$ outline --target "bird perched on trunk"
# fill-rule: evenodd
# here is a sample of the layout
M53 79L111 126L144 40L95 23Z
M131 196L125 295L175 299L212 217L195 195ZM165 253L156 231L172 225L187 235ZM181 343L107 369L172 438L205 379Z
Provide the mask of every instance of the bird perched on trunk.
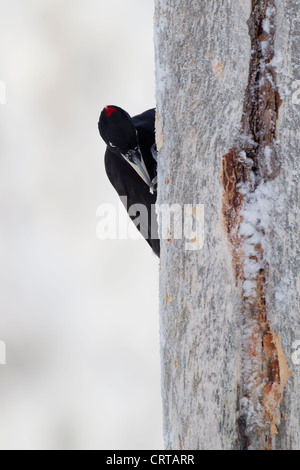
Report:
M152 248L156 255L160 257L160 242L158 236L157 220L155 210L156 196L157 167L155 145L155 108L133 117L121 108L116 106L106 106L101 113L98 125L100 134L107 145L105 156L105 165L107 176L119 195L128 212L131 219L137 221L136 226ZM123 201L126 196L126 205ZM135 204L134 210L130 209Z

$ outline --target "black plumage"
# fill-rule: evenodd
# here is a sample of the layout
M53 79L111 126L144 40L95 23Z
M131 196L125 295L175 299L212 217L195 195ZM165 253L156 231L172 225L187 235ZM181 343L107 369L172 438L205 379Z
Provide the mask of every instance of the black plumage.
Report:
M120 197L127 197L127 209L130 213L130 206L141 203L145 208L128 214L132 220L137 219L139 223L137 227L152 248L156 255L160 257L160 242L158 238L157 218L155 212L157 166L154 149L155 143L155 109L151 109L131 118L127 112L116 106L106 106L101 113L98 126L100 134L107 145L105 156L105 167L107 175Z

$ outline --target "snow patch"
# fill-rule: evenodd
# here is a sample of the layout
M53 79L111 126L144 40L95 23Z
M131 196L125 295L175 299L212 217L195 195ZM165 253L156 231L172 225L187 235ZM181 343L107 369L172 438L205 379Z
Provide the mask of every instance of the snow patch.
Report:
M242 221L239 230L239 234L242 239L242 243L244 255L244 278L243 289L245 297L250 297L257 285L256 279L260 271L265 268L263 258L264 257L258 247L264 248L264 235L269 225L270 220L270 216L274 206L274 190L271 182L261 182L258 186L255 191L251 191L248 184L243 185L241 189L245 201L244 206L241 212ZM272 150L266 149L267 153Z

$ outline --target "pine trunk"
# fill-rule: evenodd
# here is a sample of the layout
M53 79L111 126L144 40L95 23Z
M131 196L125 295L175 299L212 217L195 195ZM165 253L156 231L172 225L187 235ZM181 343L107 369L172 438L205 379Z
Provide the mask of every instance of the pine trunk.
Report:
M300 288L299 235L300 115L299 85L300 45L299 0L226 0L156 0L155 25L157 104L157 144L159 151L159 204L204 204L205 219L204 246L197 250L186 250L186 239L174 239L171 223L168 238L162 241L160 276L160 302L164 436L166 449L300 449L300 367L295 348L300 337L299 292Z

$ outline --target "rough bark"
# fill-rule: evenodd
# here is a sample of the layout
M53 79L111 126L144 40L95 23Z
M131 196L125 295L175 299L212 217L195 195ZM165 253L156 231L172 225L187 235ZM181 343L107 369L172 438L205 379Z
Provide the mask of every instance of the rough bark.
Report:
M157 99L157 143L159 150L159 204L205 204L205 238L203 250L185 251L185 240L162 240L160 279L160 302L163 400L165 446L169 449L300 449L300 368L292 360L292 344L300 338L299 293L299 189L300 105L293 104L292 95L293 82L299 79L299 0L246 0L242 1L198 0L156 0L155 29Z

